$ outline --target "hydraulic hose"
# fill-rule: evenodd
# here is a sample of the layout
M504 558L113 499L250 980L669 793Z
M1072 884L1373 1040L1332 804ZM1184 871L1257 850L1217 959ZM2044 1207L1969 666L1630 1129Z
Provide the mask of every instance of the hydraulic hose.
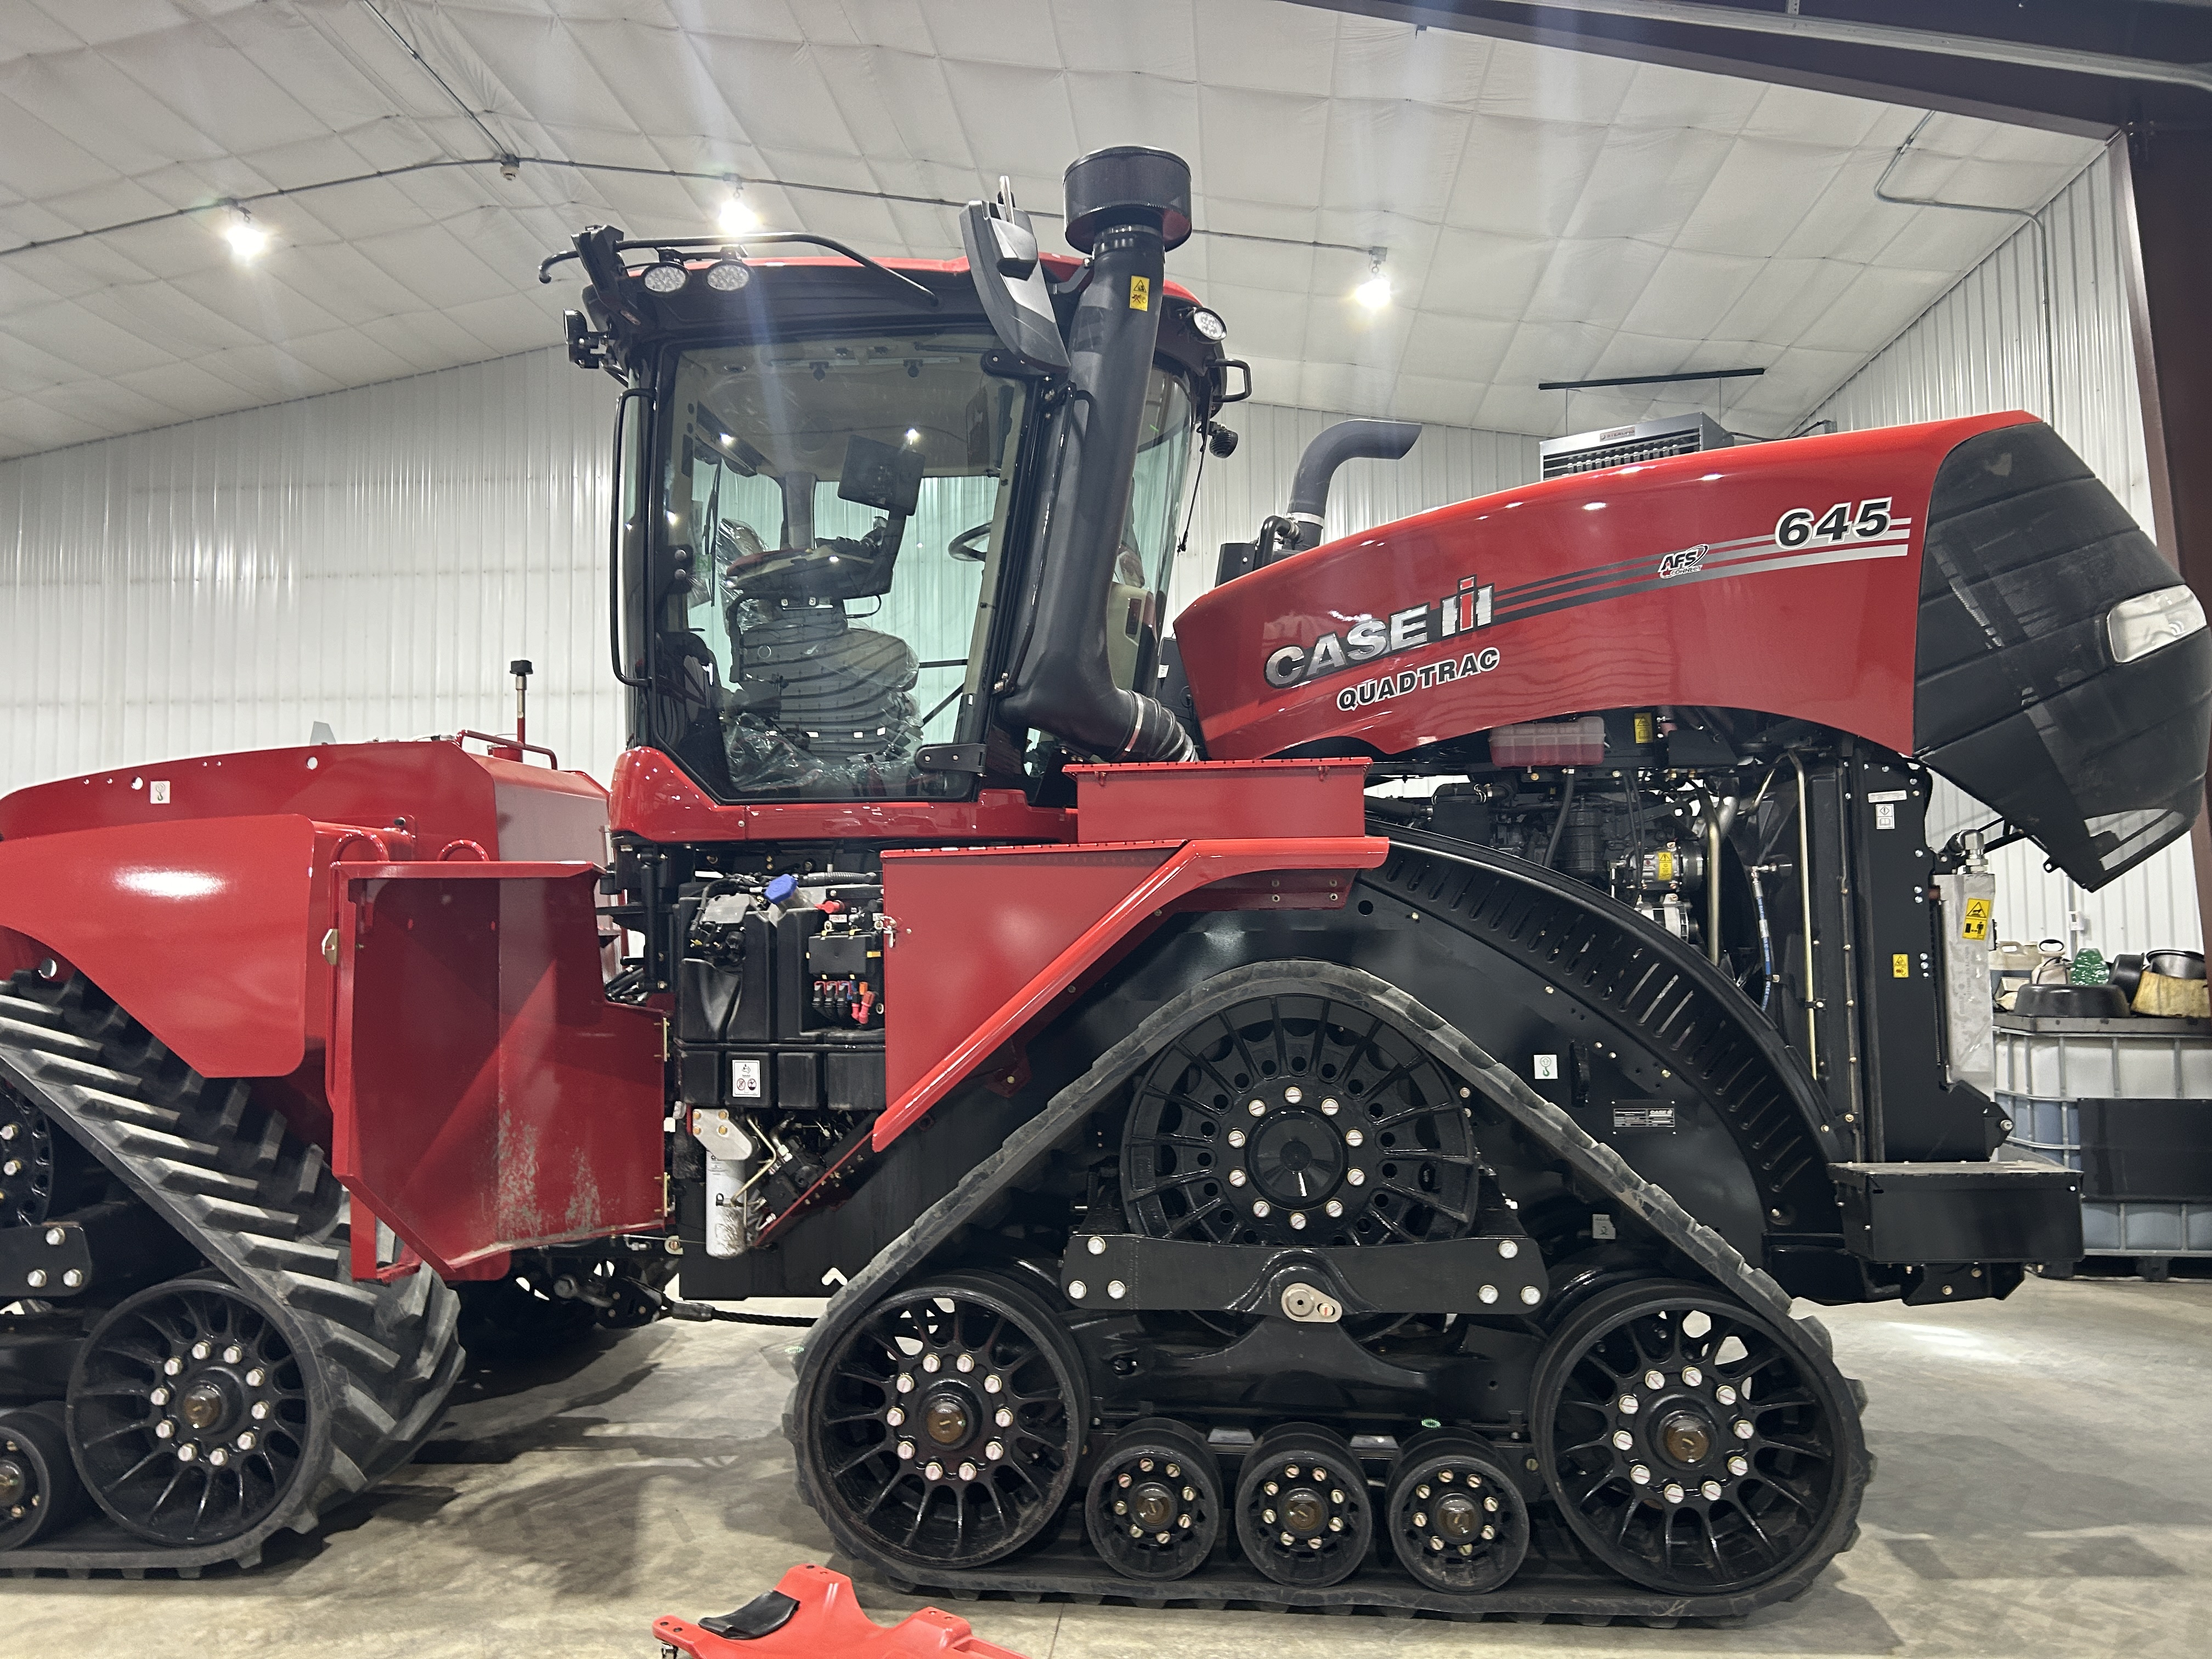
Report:
M1565 775L1565 782L1559 811L1548 841L1542 863L1547 869L1556 867L1556 859L1567 824L1575 793L1576 778L1574 772L1570 769Z

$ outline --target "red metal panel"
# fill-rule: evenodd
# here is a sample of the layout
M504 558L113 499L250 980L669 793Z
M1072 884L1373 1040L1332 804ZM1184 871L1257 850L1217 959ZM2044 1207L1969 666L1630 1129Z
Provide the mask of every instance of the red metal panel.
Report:
M1075 814L1063 810L1034 808L1019 790L982 790L974 802L826 800L718 805L664 752L652 748L631 748L618 757L614 770L611 813L611 828L655 842L857 840L1061 842L1075 839Z
M444 1273L504 1250L654 1226L662 1221L664 1066L659 1017L605 999L593 896L597 871L575 864L387 864L347 870L330 1084L335 1170L419 1255Z
M1365 762L1358 758L1073 766L1066 770L1078 780L1079 840L1088 843L1186 837L1200 826L1213 839L1360 836L1364 831Z
M1356 836L1263 841L1193 841L1178 847L1157 844L884 853L885 908L897 927L885 963L889 1109L877 1120L871 1139L880 1151L989 1056L1031 1025L1086 971L1135 939L1176 902L1209 885L1261 871L1345 871L1376 867L1388 854L1387 840ZM1256 908L1273 900L1255 891L1247 898Z
M1921 532L1935 471L1950 448L1972 434L2030 418L2015 413L1711 452L1564 478L1462 503L1310 550L1201 596L1177 617L1176 630L1212 755L1259 757L1328 736L1357 738L1387 754L1462 732L1608 706L1685 703L1750 708L1816 720L1910 751ZM1796 541L1784 520L1798 510L1845 529ZM1445 603L1454 605L1452 633L1443 635ZM1887 514L1861 508L1887 499Z
M317 825L303 816L192 818L165 824L124 824L70 834L0 841L0 926L30 939L90 976L197 1071L215 1077L279 1077L297 1068L319 1011L313 1006L309 963L325 920L314 898L319 873L336 838L327 834L319 855Z
M172 760L92 774L17 790L0 799L0 838L9 842L75 830L125 825L171 826L187 820L280 813L385 829L404 817L418 848L429 858L453 840L475 840L496 856L597 860L602 856L606 793L589 776L471 754L452 740L404 743L310 745Z

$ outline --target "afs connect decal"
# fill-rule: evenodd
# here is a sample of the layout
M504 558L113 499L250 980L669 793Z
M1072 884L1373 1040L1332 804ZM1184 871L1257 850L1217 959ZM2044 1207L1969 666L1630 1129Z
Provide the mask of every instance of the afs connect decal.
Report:
M1670 586L1836 563L1905 557L1909 552L1911 520L1893 517L1892 496L1832 504L1824 514L1802 507L1784 513L1770 533L1638 557L1497 590L1472 575L1462 577L1455 592L1380 616L1361 614L1340 631L1324 631L1310 647L1287 644L1268 653L1261 666L1267 684L1279 690L1309 684L1358 665L1489 629L1493 625ZM1336 692L1335 703L1343 711L1494 670L1501 659L1497 647L1486 647L1459 657L1366 680Z

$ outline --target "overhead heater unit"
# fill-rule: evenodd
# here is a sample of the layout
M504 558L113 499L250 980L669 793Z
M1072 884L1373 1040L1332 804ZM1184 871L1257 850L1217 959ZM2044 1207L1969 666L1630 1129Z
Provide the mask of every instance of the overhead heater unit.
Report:
M1547 479L1729 447L1735 441L1732 434L1706 415L1699 414L1600 429L1540 442L1540 477Z

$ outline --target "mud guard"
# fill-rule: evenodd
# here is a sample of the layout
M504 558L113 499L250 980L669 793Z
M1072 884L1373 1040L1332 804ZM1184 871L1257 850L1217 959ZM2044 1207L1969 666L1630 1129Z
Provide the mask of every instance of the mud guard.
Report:
M810 1335L783 1421L799 1460L800 1495L830 1526L842 1549L902 1582L919 1576L879 1560L808 1487L799 1418L823 1360L867 1310L915 1273L965 1224L981 1218L1002 1191L1034 1175L1179 1030L1258 995L1328 994L1378 1011L1583 1182L1611 1198L1717 1288L1758 1312L1810 1363L1831 1365L1829 1339L1818 1321L1792 1319L1790 1297L1774 1279L1534 1091L1519 1077L1415 999L1364 969L1312 960L1283 960L1229 969L1164 1004L1054 1097L838 1292ZM1508 1587L1475 1599L1464 1609L1468 1616L1577 1612L1597 1617L1734 1617L1802 1592L1834 1555L1855 1542L1857 1505L1872 1468L1855 1416L1838 1425L1849 1439L1841 1497L1820 1547L1808 1552L1805 1565L1746 1592L1701 1597L1670 1595L1604 1579L1572 1591ZM922 1582L963 1593L989 1592L1004 1582L1003 1571L989 1568L936 1571ZM1315 1604L1363 1605L1371 1600L1348 1584L1315 1594ZM1099 1574L1110 1584L1127 1585L1099 1564Z
M877 1626L860 1607L851 1580L845 1575L808 1563L788 1569L775 1588L730 1613L694 1623L668 1615L656 1620L652 1630L666 1654L685 1654L692 1659L928 1659L931 1655L962 1655L972 1659L1024 1659L1023 1656L975 1636L968 1622L933 1607L921 1608L894 1626Z
M663 1218L664 1042L659 1015L605 998L593 896L598 872L587 864L419 863L347 866L337 948L339 969L330 1073L334 1170L397 1235L441 1273L458 1277L514 1249L659 1226Z

